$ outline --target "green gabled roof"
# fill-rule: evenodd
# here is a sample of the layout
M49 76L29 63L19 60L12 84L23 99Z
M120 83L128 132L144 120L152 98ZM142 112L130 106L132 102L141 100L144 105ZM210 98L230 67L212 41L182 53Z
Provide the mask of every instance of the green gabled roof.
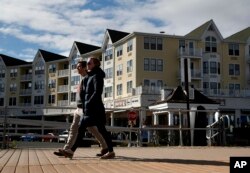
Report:
M224 39L226 40L223 41L230 42L241 42L246 43L248 39L250 36L250 27L247 27L247 28L232 35Z

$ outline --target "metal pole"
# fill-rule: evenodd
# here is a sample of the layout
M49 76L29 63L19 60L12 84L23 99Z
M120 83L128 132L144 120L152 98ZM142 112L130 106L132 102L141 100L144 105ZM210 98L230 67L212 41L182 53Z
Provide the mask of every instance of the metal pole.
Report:
M7 120L7 108L5 105L4 112L4 116L3 131L3 144L2 148L5 149L7 148L6 134Z
M188 60L186 57L184 60L184 69L185 81L184 79L185 83L185 88L187 96L186 105L187 103L186 107L187 105L187 125L189 129L190 127L190 113L189 109L190 111L189 96L189 81L188 66ZM190 131L188 131L187 135L190 140L191 138Z
M187 119L188 127L190 127L190 115L189 111L190 107L189 100L189 80L188 76L189 78L188 69L188 60L186 57L184 60L184 66L185 82L185 88L187 95L187 101L186 99L187 107L187 111L188 109L187 114Z

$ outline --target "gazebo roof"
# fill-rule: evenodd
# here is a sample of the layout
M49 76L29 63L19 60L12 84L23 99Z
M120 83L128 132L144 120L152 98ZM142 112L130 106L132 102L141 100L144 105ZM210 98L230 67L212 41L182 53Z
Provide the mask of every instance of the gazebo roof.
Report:
M173 89L173 91L169 94L165 100L157 101L151 105L156 105L164 103L186 103L187 101L187 95L185 91L186 90L183 90L181 86L176 87L178 88ZM193 99L189 99L189 103L206 104L219 104L216 101L211 99L204 95L200 92L198 90L194 89L194 95Z

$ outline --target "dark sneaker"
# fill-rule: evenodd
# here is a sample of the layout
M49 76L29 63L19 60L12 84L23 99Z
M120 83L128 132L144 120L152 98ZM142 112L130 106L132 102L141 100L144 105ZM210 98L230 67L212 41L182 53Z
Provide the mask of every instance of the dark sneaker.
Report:
M61 150L64 157L72 159L74 152L70 150Z
M57 151L56 151L52 153L55 155L58 156L64 156L61 152Z
M100 158L101 159L113 159L115 157L115 153L114 152L111 152L107 153Z
M107 152L108 154L108 149L102 149L100 153L99 153L95 155L100 157L106 154Z

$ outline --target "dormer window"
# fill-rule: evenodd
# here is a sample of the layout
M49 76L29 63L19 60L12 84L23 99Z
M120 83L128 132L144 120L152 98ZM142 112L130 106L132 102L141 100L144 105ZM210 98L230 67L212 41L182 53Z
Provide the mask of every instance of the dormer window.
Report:
M216 38L211 36L207 36L209 37L206 37L205 42L205 51L208 52L217 52L217 45Z
M17 77L17 68L13 68L15 69L10 69L10 77Z

